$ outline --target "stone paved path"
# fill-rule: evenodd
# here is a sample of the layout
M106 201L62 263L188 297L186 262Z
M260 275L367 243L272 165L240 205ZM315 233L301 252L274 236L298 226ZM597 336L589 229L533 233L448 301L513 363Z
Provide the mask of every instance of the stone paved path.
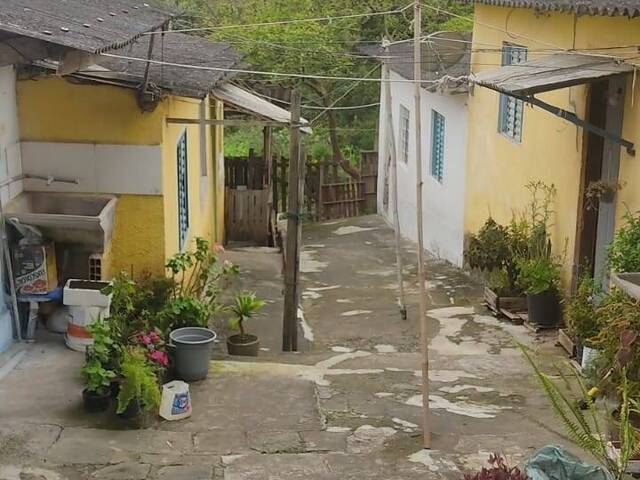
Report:
M459 479L462 472L480 466L491 451L503 452L516 462L548 442L567 443L558 433L559 428L527 367L512 343L513 336L538 348L545 362L556 362L560 357L549 338L534 338L527 330L494 320L479 307L480 287L461 272L432 258L427 262L431 345L431 394L433 450L421 451L419 350L416 311L417 287L412 246L405 245L409 319L401 320L395 302L393 232L375 216L304 226L302 263L303 319L300 332L306 338L304 354L279 354L277 349L281 320L281 293L277 287L279 258L268 251L233 252L236 262L248 262L243 284L272 299L266 316L253 323L267 339L268 348L256 359L225 358L218 347L208 379L191 386L195 414L180 423L148 419L139 430L113 420L111 415L87 415L81 411L79 370L81 356L64 348L57 336L43 334L16 369L0 383L0 480L123 479L331 480L360 479Z

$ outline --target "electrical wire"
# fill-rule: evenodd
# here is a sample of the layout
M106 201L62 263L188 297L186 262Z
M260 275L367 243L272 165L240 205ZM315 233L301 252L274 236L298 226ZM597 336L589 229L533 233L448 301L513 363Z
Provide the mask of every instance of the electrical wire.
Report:
M359 81L377 83L385 83L387 80L377 78L321 75L308 74L261 71L233 68L226 68L187 64L172 62L164 62L157 60L107 53L100 53L99 55L110 58L115 58L123 60L144 62L158 65L162 65L188 69L234 73L271 76L278 77L284 77L306 79L315 79L335 81ZM389 80L391 83L416 83L412 80ZM421 83L434 84L441 83L440 80L421 80Z
M142 35L151 35L163 33L180 33L206 31L225 30L239 28L248 28L305 23L326 21L331 22L337 20L376 16L402 13L413 5L413 1L411 3L399 9L391 10L380 12L371 12L338 16L329 16L301 19L293 19L267 22L263 22L251 24L225 25L210 27L200 27L162 31L158 30L146 32Z

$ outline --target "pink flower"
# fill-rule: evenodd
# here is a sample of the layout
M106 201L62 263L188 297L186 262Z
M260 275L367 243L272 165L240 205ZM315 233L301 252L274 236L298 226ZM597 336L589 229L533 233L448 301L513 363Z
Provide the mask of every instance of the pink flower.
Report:
M144 335L144 334L139 336L140 341L145 345L148 345L152 343L152 338L151 340L150 335Z
M151 331L150 333L149 331L148 337L153 344L157 343L160 341L160 337L155 331Z
M169 363L169 361L167 353L162 351L156 350L152 352L151 352L149 356L152 360L160 364L165 367L167 367Z

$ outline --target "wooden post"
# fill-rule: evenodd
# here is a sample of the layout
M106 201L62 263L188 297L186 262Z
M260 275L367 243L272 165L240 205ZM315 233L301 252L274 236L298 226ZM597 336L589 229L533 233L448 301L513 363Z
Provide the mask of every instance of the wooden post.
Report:
M419 306L421 338L423 415L423 447L429 449L431 444L429 416L428 333L426 295L427 295L425 282L426 280L424 258L423 220L423 205L422 152L421 103L422 58L421 51L421 24L422 16L420 0L414 0L414 96L415 104L414 109L415 125L416 177L416 204L418 236L418 263L419 291L420 295Z
M267 212L268 234L271 240L270 240L275 246L275 225L273 195L273 169L272 146L272 126L265 126L263 130L263 164L266 165L266 176L263 176L263 183L266 179L268 192L267 195Z
M389 154L391 159L391 180L395 238L395 248L398 289L398 303L402 319L407 320L407 313L405 301L403 282L403 265L401 253L401 237L399 217L398 194L397 171L397 153L394 132L389 68L385 63L383 66L386 116L387 128L385 135L385 148L381 154L385 155ZM388 57L388 46L385 50Z
M318 165L318 180L317 203L316 216L317 221L323 221L323 191L322 193L323 188L325 168L325 164L322 160Z
M300 211L300 204L301 182L303 171L301 163L302 158L300 150L300 96L298 92L293 90L291 104L291 119L288 200L287 213L287 227L285 265L285 284L283 330L283 351L297 351L297 316L299 297L298 293L299 261L299 253L301 232Z

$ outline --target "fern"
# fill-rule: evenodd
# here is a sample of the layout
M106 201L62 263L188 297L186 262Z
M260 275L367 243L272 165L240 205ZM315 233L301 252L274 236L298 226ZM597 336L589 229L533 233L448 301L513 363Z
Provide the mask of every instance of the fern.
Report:
M622 369L620 420L620 447L616 458L611 458L608 449L609 444L601 427L599 416L594 403L588 394L583 381L576 375L580 395L579 399L586 399L588 419L579 406L577 399L568 397L551 379L547 374L543 373L533 359L528 348L521 344L516 342L528 362L532 367L555 412L562 422L568 437L583 450L592 455L612 476L613 480L621 480L625 475L630 459L640 453L640 438L630 419L631 411L637 411L638 405L636 401L629 398L629 387L626 375L626 370ZM568 387L569 392L573 393L570 383L561 371L559 376Z
M152 367L149 364L143 352L138 349L124 350L121 366L123 378L118 396L118 402L117 413L123 413L132 401L138 400L145 410L151 410L158 407L161 399L161 395L157 380Z

